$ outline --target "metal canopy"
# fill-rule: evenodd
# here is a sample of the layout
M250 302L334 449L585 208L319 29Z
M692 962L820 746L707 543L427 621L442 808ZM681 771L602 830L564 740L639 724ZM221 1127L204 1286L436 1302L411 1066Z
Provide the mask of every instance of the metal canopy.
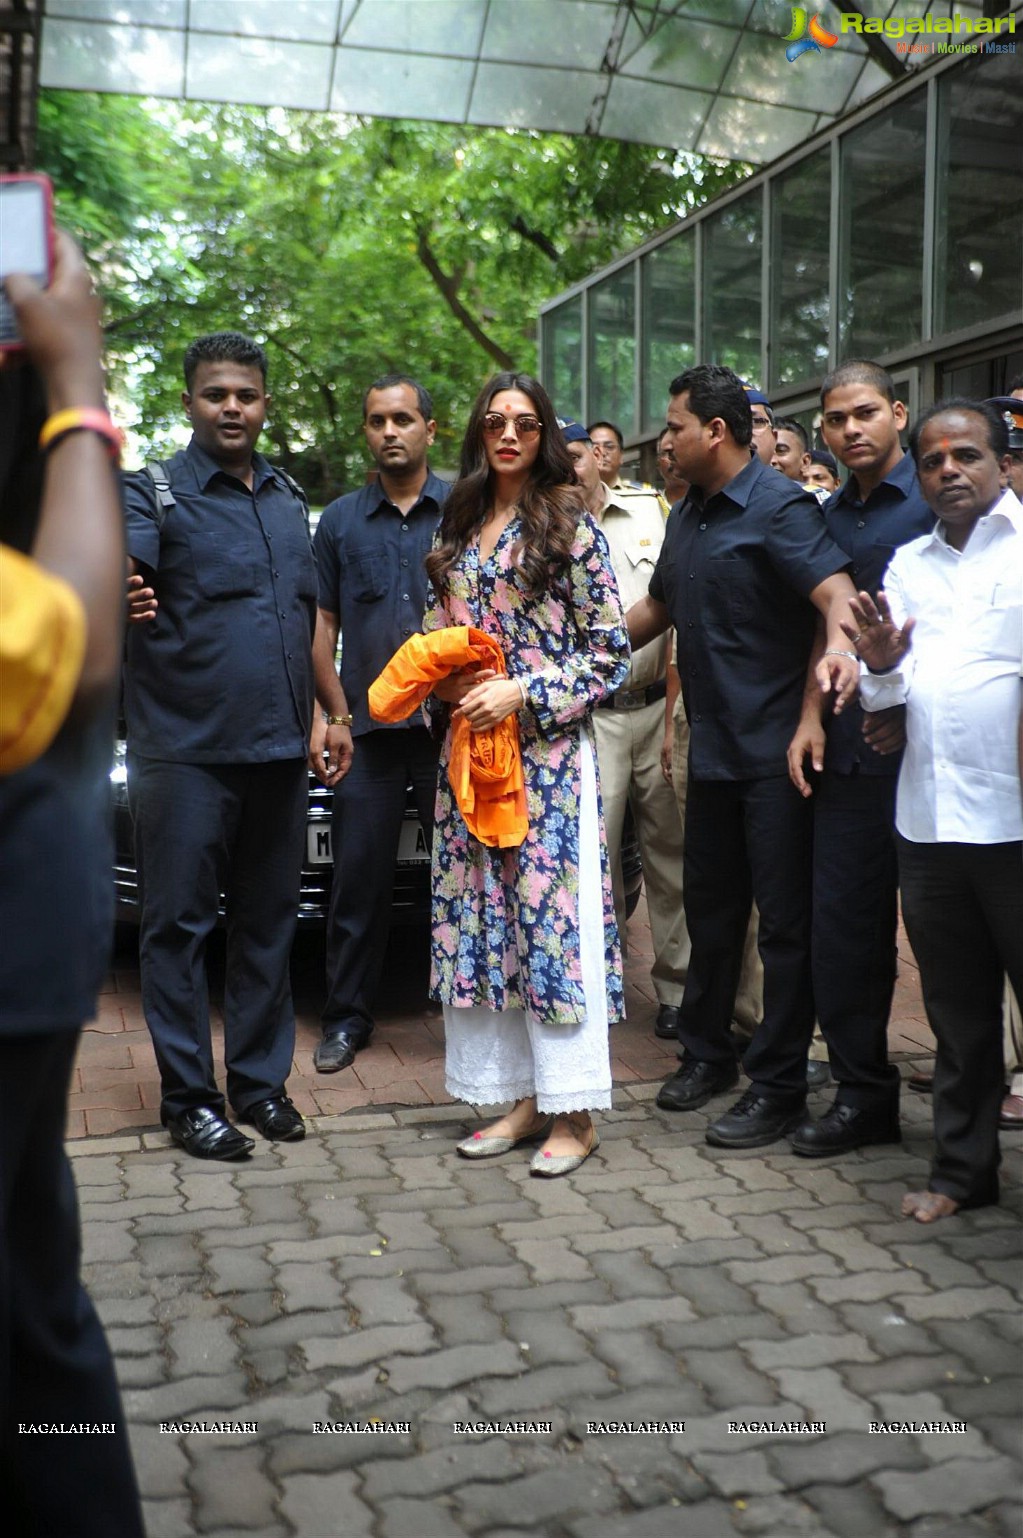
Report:
M814 0L799 8L781 0L45 0L40 85L52 87L599 135L763 164L794 148L890 83L926 63L927 55L902 54L893 38L841 32L840 11L876 19L962 16L972 20L1006 9L1004 0L862 0L856 5ZM813 17L840 37L837 44L786 58L788 40Z

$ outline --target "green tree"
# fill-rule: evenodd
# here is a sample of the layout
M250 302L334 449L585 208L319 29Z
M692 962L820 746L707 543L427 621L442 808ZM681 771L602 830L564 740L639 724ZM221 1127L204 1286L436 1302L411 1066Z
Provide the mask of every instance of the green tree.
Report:
M108 343L112 372L137 411L142 438L160 449L180 415L180 358L189 337L207 329L239 328L263 340L271 356L271 452L323 500L362 479L366 459L360 431L362 391L375 376L396 369L419 376L434 392L440 429L437 463L454 465L465 414L482 380L497 366L536 370L536 316L543 300L664 227L747 172L637 145L540 133L379 120L365 121L270 110L153 104L43 92L39 161L61 184L60 202L99 268L109 302Z

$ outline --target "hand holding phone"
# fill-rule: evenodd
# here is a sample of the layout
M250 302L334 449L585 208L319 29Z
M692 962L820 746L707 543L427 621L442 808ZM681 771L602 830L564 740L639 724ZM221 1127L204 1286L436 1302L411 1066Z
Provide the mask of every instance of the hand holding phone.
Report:
M17 273L27 274L41 287L48 287L52 277L54 238L51 183L48 177L35 174L5 174L0 177L0 347L9 350L23 345L15 311L4 289L7 276Z

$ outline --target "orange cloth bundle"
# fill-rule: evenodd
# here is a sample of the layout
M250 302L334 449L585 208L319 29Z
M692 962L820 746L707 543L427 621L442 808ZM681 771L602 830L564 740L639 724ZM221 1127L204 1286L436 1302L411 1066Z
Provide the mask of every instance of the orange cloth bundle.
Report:
M463 715L453 716L448 776L458 805L471 834L486 846L501 848L519 847L529 830L517 717L513 714L489 730L473 733ZM507 676L504 655L498 643L483 631L461 625L412 636L394 656L367 691L371 717L385 723L406 719L423 703L437 681L464 667L490 668L501 677Z

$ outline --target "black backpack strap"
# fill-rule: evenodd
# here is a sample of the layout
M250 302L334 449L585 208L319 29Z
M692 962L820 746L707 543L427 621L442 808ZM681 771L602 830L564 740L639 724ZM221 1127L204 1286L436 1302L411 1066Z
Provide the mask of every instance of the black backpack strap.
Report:
M175 500L170 484L167 466L163 461L154 460L146 463L144 470L152 482L156 494L157 526L161 531L168 514L175 505Z
M303 512L303 516L307 529L309 525L310 509L308 498L303 488L288 472L278 466L273 466L275 476L285 483L287 487L301 504Z

